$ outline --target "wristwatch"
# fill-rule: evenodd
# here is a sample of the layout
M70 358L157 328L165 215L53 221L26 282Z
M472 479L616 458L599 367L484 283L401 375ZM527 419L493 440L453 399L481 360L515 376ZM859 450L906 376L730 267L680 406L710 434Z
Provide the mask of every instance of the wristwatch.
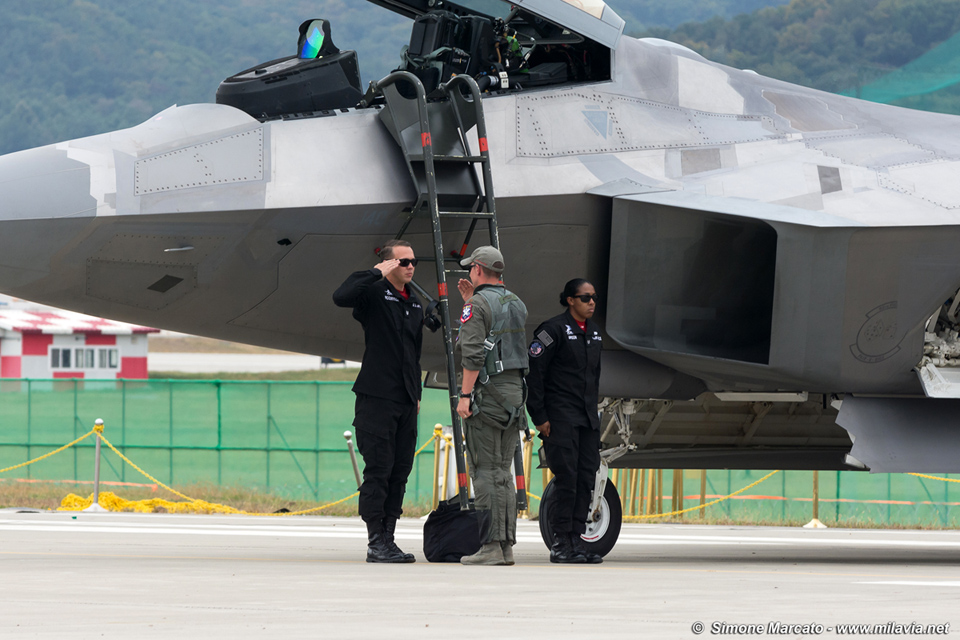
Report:
M473 398L473 391L470 392L466 392L461 389L459 396L461 398Z

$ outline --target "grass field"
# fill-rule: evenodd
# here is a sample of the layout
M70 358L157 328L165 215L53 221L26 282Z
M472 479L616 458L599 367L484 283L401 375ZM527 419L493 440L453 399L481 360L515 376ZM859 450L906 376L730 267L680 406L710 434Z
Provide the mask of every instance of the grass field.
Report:
M150 372L149 376L150 380L209 380L258 381L262 382L275 381L326 381L353 382L358 374L360 369L352 368L337 368L294 371L253 373L223 372L211 373L155 372Z
M308 500L295 500L269 493L255 491L242 487L221 487L209 484L194 484L174 487L180 492L188 496L254 513L275 513L282 509L293 511L311 509L328 503ZM56 510L65 496L71 493L89 499L92 495L91 485L62 481L43 483L30 483L14 480L0 480L0 508L11 508L16 507L45 510ZM161 488L154 489L147 487L123 487L103 485L101 491L110 491L130 501L160 498L172 501L183 500ZM310 515L357 516L357 500L353 499L345 503L328 508ZM405 505L405 515L419 517L430 511L427 503Z
M296 511L311 509L328 503L309 500L292 500L283 496L242 487L222 487L205 483L175 486L180 493L215 503L229 506L251 513L275 513L281 510ZM88 499L92 496L91 484L80 484L69 481L53 481L49 482L0 479L0 508L21 508L45 510L56 510L65 496L72 493ZM760 517L757 513L729 516L722 507L710 507L702 518L698 512L677 517L649 519L642 522L684 524L704 524L720 526L740 526L744 525L800 527L810 520L809 516L795 515L787 518L773 517ZM820 516L823 522L833 528L954 529L956 524L944 524L937 521L919 522L909 524L875 521L868 518L852 517L837 519L827 514ZM130 501L157 498L176 501L182 500L161 488L141 487L119 487L106 484L101 491L110 491ZM306 515L311 516L339 516L350 517L358 515L356 498L344 503ZM421 517L430 511L429 501L407 501L404 506L404 517ZM536 506L531 514L536 520ZM162 507L156 512L164 513Z
M177 336L151 335L148 342L150 352L155 353L237 353L260 354L292 355L289 352L246 344L196 336Z

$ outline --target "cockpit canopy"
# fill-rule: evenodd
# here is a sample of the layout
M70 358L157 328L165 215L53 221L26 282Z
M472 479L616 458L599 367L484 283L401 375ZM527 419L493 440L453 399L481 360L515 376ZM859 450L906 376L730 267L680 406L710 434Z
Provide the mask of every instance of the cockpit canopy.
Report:
M455 75L465 74L474 78L482 91L522 91L530 88L605 81L611 78L612 54L624 30L624 21L600 0L368 0L414 20L410 43L402 49L400 69L416 74L429 94ZM357 52L339 49L333 43L330 24L324 19L306 20L300 27L297 54L259 65L224 80L217 91L217 102L241 109L256 118L313 117L356 106L362 95Z
M510 25L520 33L539 40L551 35L555 37L575 35L593 41L610 49L615 49L624 29L625 22L601 0L368 0L373 3L411 18L415 18L431 11L444 10L460 15L478 15L507 21L511 16Z

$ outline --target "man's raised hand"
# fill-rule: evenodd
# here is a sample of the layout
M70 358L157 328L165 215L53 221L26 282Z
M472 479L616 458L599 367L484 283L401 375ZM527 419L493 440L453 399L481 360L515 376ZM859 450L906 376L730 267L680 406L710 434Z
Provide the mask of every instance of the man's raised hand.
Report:
M399 259L389 259L383 261L375 266L374 268L380 271L382 276L385 277L399 266Z
M457 287L461 296L464 301L467 301L473 294L475 288L473 284L470 280L466 279L460 279L458 283Z

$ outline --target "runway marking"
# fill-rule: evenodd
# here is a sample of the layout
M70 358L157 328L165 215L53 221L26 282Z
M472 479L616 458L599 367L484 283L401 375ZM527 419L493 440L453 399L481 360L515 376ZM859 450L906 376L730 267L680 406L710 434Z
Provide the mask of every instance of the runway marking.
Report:
M813 571L770 571L735 569L698 568L684 568L664 566L625 566L610 558L604 565L590 566L557 566L546 561L545 552L536 556L541 559L533 563L528 561L529 555L521 551L517 554L520 561L513 571L545 570L553 574L557 572L574 573L586 571L595 576L600 572L621 571L652 573L683 573L725 575L745 575L823 577L850 579L855 578L900 578L900 580L881 580L853 582L852 584L950 586L960 586L960 582L950 581L937 581L903 580L903 575ZM194 561L242 562L300 564L332 564L368 566L361 554L355 559L334 560L305 557L285 558L280 557L272 558L241 556L218 556L125 554L49 552L0 551L0 556L15 556L67 558L142 559ZM460 566L455 563L432 563L419 561L411 565L405 565L405 571L446 570L458 571ZM926 576L910 576L916 578L921 578Z
M362 555L358 555L359 560L336 560L298 557L294 558L269 558L237 556L211 556L130 554L80 553L56 552L0 551L0 556L19 556L65 558L97 558L130 559L180 560L193 561L201 560L214 561L238 561L292 563L303 563L366 564Z
M347 532L343 531L316 531L278 528L267 530L261 528L249 529L238 527L214 530L181 526L158 526L140 527L113 525L90 525L72 528L61 525L10 525L0 522L0 531L19 531L69 533L147 534L214 536L292 537L307 538L367 539L366 531ZM412 534L401 534L398 530L396 539L419 540L423 536Z
M63 520L46 522L0 518L0 531L12 531L62 533L152 534L198 535L202 536L366 539L366 528L350 523L311 524L291 523L287 524L245 523L238 521L228 524L141 522L108 523L91 520ZM783 546L832 546L960 549L960 541L877 537L877 531L861 535L844 533L845 538L818 531L802 536L781 536L705 535L693 530L689 534L665 533L636 533L628 531L620 534L617 546L743 546L760 547ZM400 526L396 533L397 540L414 541L422 540L422 531L418 526ZM521 525L517 537L520 542L540 542L541 538L533 523Z
M960 587L960 581L902 581L886 581L864 582L857 582L853 584L881 585L908 586L952 587Z
M761 543L785 545L789 544L804 545L843 545L852 546L915 547L934 548L943 547L960 549L960 541L938 540L887 540L871 538L842 538L822 536L818 531L807 537L715 536L703 535L690 535L686 536L646 534L622 534L617 543L638 544L666 541L671 544L694 541L694 544L714 541L735 542L742 544L756 544Z

